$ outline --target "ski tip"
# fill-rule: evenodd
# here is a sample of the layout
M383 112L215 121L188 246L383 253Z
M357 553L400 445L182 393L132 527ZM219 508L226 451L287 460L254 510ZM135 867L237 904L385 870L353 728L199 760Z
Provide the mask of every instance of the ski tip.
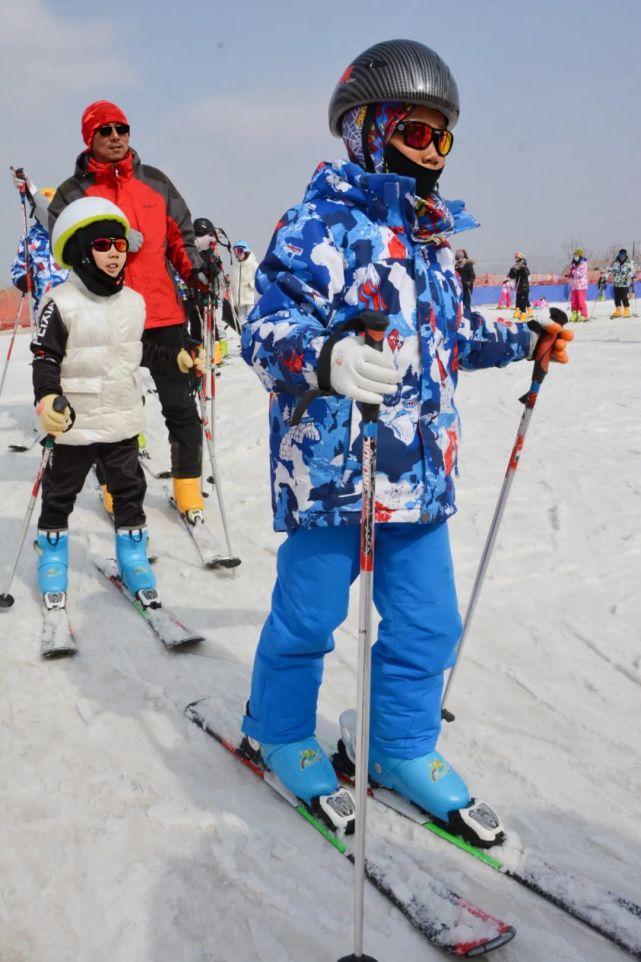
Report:
M209 569L224 568L229 569L233 569L241 564L241 559L237 557L219 557L207 562L206 567Z
M0 595L0 610L7 610L13 606L15 599L10 593L4 593Z
M13 452L24 452L28 450L27 446L14 444L9 444L8 449Z
M41 653L43 658L49 661L71 657L77 654L78 650L76 646L68 645L63 647L57 647L50 650L43 650Z
M469 946L464 944L457 946L456 954L462 955L466 958L477 958L487 954L494 950L507 944L515 938L517 933L515 927L502 923L500 934L495 937Z

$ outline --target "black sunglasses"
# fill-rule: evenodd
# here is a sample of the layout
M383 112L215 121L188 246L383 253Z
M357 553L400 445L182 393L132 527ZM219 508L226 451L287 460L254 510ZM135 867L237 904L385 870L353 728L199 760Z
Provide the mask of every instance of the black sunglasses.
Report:
M394 129L394 133L400 133L405 145L413 149L424 150L432 143L440 156L444 157L448 155L452 148L454 140L452 132L447 129L440 129L420 121L409 120L400 122Z
M103 125L97 128L96 131L101 137L109 137L115 129L116 134L122 136L130 133L130 125L123 123L112 123Z

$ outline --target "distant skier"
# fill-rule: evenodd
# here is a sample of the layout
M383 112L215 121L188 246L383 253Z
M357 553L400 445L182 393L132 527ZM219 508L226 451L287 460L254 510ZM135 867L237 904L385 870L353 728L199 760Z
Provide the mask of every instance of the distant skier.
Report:
M28 258L33 310L33 318L37 317L39 304L43 296L67 278L69 272L56 263L51 253L48 230L36 219L29 228L26 239L27 250L25 252L25 239L24 234L20 239L16 256L11 267L11 277L13 285L25 294L28 289L26 256ZM38 192L35 186L31 185L47 204L55 194L55 188L41 188ZM13 177L14 185L19 181L26 184L26 175L20 178Z
M601 270L597 283L598 294L597 299L600 302L605 301L606 297L607 285L607 278L605 270Z
M577 248L574 253L572 262L565 276L570 279L571 295L570 301L571 313L571 322L589 321L586 298L588 285L588 262L582 248Z
M237 308L240 326L245 323L247 316L255 304L256 299L255 276L258 266L257 258L246 241L235 241L233 251L236 260L233 271L233 287L234 301Z
M501 286L501 292L498 305L498 309L504 308L509 310L511 307L511 292L514 287L514 281L509 278L505 278Z
M141 363L166 374L186 375L195 363L185 350L142 341L146 308L142 296L123 285L128 246L129 222L120 209L104 198L83 198L69 204L56 220L52 238L55 261L72 270L67 281L50 291L42 301L36 337L31 344L36 411L43 431L55 436L54 454L42 479L42 505L37 537L39 590L43 593L66 593L68 577L68 518L93 462L99 459L112 495L117 561L120 574L129 591L144 600L144 593L155 587L156 581L147 559L147 532L143 501L146 489L145 476L139 461L138 434L145 428L139 367ZM53 407L58 397L65 396L72 406L60 414ZM197 358L196 366L202 368L204 357Z
M461 281L463 293L463 312L468 314L471 310L471 302L475 279L474 262L467 256L467 251L463 249L458 249L455 255L455 267Z
M630 317L631 313L629 299L630 284L635 282L636 268L633 261L629 258L626 249L621 249L617 256L608 269L608 275L613 278L615 310L611 318Z
M330 818L337 775L315 735L317 701L325 655L335 647L333 633L347 617L350 585L358 575L362 486L361 402L379 405L374 600L382 619L372 654L370 774L377 782L406 796L437 819L478 840L467 785L435 748L440 730L443 674L452 661L461 630L446 520L455 513L454 486L459 438L458 416L453 402L458 370L503 366L536 352L542 327L487 322L477 313L461 314L461 291L448 238L460 223L435 188L454 142L451 130L459 116L458 89L449 68L434 51L418 42L401 40L378 43L351 62L336 86L330 105L330 130L344 139L350 160L319 164L303 200L282 216L256 278L260 298L242 332L243 355L270 394L269 420L274 527L287 536L279 548L272 607L260 635L243 729L257 753L293 794ZM390 319L381 354L361 337L363 309L382 310ZM567 361L566 344L572 333L549 321L555 360ZM292 427L293 410L305 395L309 403L301 423Z
M514 256L515 262L508 272L508 277L515 281L515 309L512 317L518 320L524 321L533 316L533 311L530 304L529 295L530 288L529 279L530 273L525 256L520 252L516 251Z

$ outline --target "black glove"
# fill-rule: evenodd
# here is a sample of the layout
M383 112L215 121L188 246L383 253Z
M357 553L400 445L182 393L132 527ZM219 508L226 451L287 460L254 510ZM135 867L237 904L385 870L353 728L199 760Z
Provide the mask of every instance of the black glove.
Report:
M568 318L566 313L562 310L556 307L551 307L549 310L550 319L554 322L564 326L568 322Z
M209 293L211 290L211 283L209 278L203 270L194 270L191 274L188 283L190 290L195 294Z

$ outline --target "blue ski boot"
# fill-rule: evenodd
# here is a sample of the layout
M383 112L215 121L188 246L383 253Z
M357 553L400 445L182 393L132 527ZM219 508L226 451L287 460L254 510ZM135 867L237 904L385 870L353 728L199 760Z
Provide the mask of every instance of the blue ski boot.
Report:
M389 756L375 750L370 750L369 771L371 784L393 790L427 813L432 819L453 834L459 835L472 844L481 848L488 848L505 840L505 834L499 817L487 803L472 799L464 781L440 753L434 751L412 759L402 759Z
M481 848L488 848L505 840L505 834L499 817L487 803L472 798L464 781L441 755L435 751L413 759L402 759L384 754L370 746L369 759L369 780L375 795L382 789L390 789L392 794L384 791L381 800L387 805L407 815L407 800L428 814L430 818L453 834L461 836L471 844ZM348 709L341 713L340 720L341 735L333 761L334 769L350 778L354 777L354 766L357 717L354 709Z
M281 786L273 786L282 793L282 788L303 801L313 814L325 823L331 830L351 834L354 829L355 810L352 797L346 789L338 787L336 774L328 757L314 735L293 743L265 744L246 739L252 751L258 751L263 765L278 778Z
M51 593L66 593L68 584L68 530L52 531L39 530L34 546L39 556L38 567L38 583L40 592L45 596Z
M156 579L148 561L147 552L148 533L145 527L135 529L117 529L116 534L116 558L120 576L125 586L132 595L137 598L146 606L159 607L158 595L156 589Z

